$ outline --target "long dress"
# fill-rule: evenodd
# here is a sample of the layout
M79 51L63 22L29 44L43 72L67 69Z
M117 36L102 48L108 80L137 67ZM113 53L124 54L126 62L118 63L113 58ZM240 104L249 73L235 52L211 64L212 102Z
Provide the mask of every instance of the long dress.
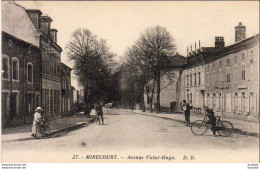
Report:
M34 115L34 119L32 127L32 132L33 134L37 134L37 123L39 123L41 118L41 114L38 112L37 111Z

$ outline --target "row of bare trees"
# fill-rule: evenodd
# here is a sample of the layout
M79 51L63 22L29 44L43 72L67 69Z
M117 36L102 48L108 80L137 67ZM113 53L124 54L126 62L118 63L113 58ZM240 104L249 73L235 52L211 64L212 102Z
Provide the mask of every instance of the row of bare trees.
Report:
M153 93L146 99L149 99L150 108L151 112L154 98L154 93L156 90L156 102L155 107L156 111L160 111L160 106L161 76L169 70L171 66L171 57L175 54L176 48L173 37L171 35L164 27L157 26L155 27L149 28L144 31L139 38L132 47L129 48L124 58L124 63L122 66L127 70L123 72L124 76L128 76L129 79L134 79L133 83L130 87L136 88L135 91L139 91L137 97L132 99L140 100L141 99L143 109L145 111L144 102L144 86L150 82L152 87L151 92Z
M89 114L92 105L98 101L107 102L111 101L116 93L117 88L114 80L116 63L114 60L115 55L109 49L107 45L106 40L102 39L98 39L96 35L94 35L87 29L78 29L72 34L72 38L67 47L67 54L70 60L74 61L74 65L73 70L79 81L84 88L84 104L85 109L84 110L85 114Z
M149 98L150 108L152 110L154 93L156 92L156 102L155 110L160 111L160 90L161 77L171 66L171 57L174 55L176 48L173 37L171 35L164 27L156 26L147 29L143 32L138 40L129 48L119 64L114 61L115 54L110 51L104 39L99 39L88 30L86 29L77 29L72 35L72 39L67 46L68 55L70 59L74 61L74 66L73 70L79 81L84 87L85 113L88 114L92 104L98 101L109 102L120 102L123 107L133 107L136 102L142 103L142 109L145 110L144 103L145 84L152 83L152 94Z

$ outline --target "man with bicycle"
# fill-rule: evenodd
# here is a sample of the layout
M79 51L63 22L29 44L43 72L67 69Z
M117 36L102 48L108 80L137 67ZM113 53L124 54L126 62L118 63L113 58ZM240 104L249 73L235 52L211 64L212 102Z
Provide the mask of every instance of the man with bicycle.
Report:
M210 124L212 125L211 130L212 131L214 136L216 136L216 117L215 117L213 109L209 109L206 105L205 108L206 115L208 116L208 121L205 123Z

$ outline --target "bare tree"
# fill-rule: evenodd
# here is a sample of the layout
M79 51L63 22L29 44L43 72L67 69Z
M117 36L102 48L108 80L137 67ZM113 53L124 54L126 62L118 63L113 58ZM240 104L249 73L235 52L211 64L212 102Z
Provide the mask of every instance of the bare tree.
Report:
M87 29L79 29L72 33L72 38L69 42L66 48L68 51L67 53L69 58L74 61L74 72L77 77L79 81L84 87L84 98L85 108L84 110L85 114L89 114L91 102L101 99L107 88L110 80L110 76L114 69L115 63L113 59L114 55L110 52L104 39L98 39L96 35L94 35ZM92 98L90 97L92 93Z
M156 110L160 112L160 81L161 75L168 71L171 65L171 61L170 58L174 55L176 48L173 37L171 35L164 27L158 26L146 29L134 46L129 50L129 57L130 55L135 64L140 66L140 71L147 75L148 75L148 79L153 79L156 84L156 92L157 96L156 100ZM150 72L153 74L146 73ZM153 83L153 88L155 85ZM152 99L154 98L150 98L150 100Z

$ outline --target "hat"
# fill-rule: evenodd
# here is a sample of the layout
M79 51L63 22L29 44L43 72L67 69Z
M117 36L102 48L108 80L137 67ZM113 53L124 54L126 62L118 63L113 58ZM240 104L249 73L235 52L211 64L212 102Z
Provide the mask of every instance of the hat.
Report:
M42 108L41 107L37 107L35 111L41 110L42 112Z

